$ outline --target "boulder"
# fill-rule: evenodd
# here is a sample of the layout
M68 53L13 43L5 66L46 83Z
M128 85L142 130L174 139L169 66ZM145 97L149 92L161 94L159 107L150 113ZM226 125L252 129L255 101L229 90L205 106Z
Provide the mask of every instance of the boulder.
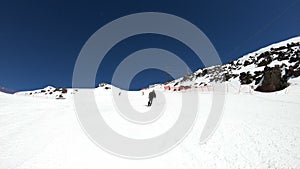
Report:
M287 87L288 85L288 84L285 78L282 77L281 71L279 67L279 66L276 65L276 66L272 68L266 67L264 71L262 81L261 79L261 84L255 89L256 91L265 92L272 92L281 90Z
M269 56L268 56L264 59L259 63L258 62L258 67L265 66L266 66L272 62L272 58Z
M247 66L253 63L251 62L246 60L244 63L244 66Z
M249 84L253 82L254 78L248 70L247 74L246 72L241 72L239 78L240 82L242 85L247 84Z

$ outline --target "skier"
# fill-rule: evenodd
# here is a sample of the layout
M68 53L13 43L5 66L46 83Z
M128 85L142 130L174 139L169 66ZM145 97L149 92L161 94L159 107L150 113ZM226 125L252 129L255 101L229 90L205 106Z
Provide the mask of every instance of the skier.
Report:
M148 106L151 106L152 104L153 99L156 98L156 95L153 89L149 94L148 98L149 96Z

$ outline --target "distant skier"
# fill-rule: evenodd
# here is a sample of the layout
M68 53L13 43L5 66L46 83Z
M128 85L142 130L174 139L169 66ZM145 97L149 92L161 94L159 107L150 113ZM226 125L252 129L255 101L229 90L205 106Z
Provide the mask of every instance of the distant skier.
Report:
M149 94L148 98L149 96L148 106L151 106L154 98L156 98L156 94L154 90L152 90Z

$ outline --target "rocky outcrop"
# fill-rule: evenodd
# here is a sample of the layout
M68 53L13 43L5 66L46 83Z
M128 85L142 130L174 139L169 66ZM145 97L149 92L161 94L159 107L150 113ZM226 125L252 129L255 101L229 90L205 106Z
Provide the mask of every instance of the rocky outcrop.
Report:
M67 93L67 89L65 88L57 88L52 92L54 92L58 91L64 94L65 93Z
M261 83L256 89L256 91L265 92L272 92L281 90L287 87L288 85L288 84L285 78L282 77L281 70L279 66L277 64L276 66L272 68L266 67L265 68L262 80L261 79Z
M292 39L271 45L255 52L250 53L234 61L221 65L217 65L201 69L176 80L164 84L173 87L188 86L199 87L214 85L214 83L225 82L231 83L237 85L249 85L252 89L256 89L257 91L268 92L277 91L285 88L288 84L287 82L292 79L300 76L300 36Z

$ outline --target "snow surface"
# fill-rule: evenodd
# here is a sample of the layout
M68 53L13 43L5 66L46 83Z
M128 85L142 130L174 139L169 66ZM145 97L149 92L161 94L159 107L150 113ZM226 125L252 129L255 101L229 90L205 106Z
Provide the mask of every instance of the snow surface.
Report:
M37 97L31 97L19 95L11 95L0 93L0 169L83 169L94 169L98 168L111 169L178 169L237 168L280 168L284 169L291 168L300 168L300 99L300 93L299 78L296 78L291 86L285 91L270 93L253 92L248 94L242 94L227 93L224 113L220 124L212 138L205 144L199 145L200 134L210 109L212 93L199 93L199 115L195 125L186 139L174 149L164 155L150 159L142 160L132 160L120 158L107 153L95 145L84 133L80 126L74 109L71 95L64 100L48 99ZM101 114L114 130L124 135L133 136L132 133L138 133L140 138L151 137L162 133L170 127L179 114L176 110L180 110L180 92L163 92L167 100L165 112L160 119L153 124L138 127L121 118L114 108L111 98L111 91L100 88L93 89ZM137 109L146 111L147 94L143 95L141 91L129 93L133 107ZM154 104L160 104L159 97Z
M112 98L111 87L122 93L127 92L107 84L101 84L97 89L83 89L87 90L93 90L98 108L105 121L115 131L125 136L138 139L154 137L167 131L174 124L180 113L182 92L198 92L200 98L198 103L199 113L195 125L190 133L183 142L166 154L154 158L142 160L133 160L125 159L109 154L98 147L86 136L79 123L74 106L73 98L81 89L63 89L49 86L43 89L38 90L21 92L11 95L0 92L0 169L96 169L100 168L109 169L209 169L214 168L225 169L252 168L300 169L300 163L300 77L288 79L290 86L282 91L270 93L262 93L253 91L253 84L245 85L240 85L239 78L232 78L228 81L224 82L226 86L225 107L221 121L215 133L210 140L204 144L199 144L200 136L211 107L213 86L210 81L211 75L223 74L219 72L204 75L196 78L196 74L204 70L198 70L189 77L177 79L166 85L175 86L198 86L185 91L176 92L164 90L164 85L160 84L154 85L148 89L140 91L132 91L128 92L130 103L134 108L144 113L150 108L146 107L149 91L154 89L163 93L167 103L163 105L162 98L158 97L154 100L153 106L164 106L164 112L158 120L148 125L133 124L121 117L115 108ZM250 61L260 54L273 48L280 47L292 42L300 42L300 36L261 49L255 52L246 55L234 62L241 64L233 69L229 64L222 65L222 71L229 71L233 74L244 72L262 71L265 67L259 67L254 64L243 66L245 60ZM294 65L286 60L280 61L275 60L267 66L273 66L284 63L288 66ZM219 66L213 66L205 69L212 72ZM295 50L299 49L298 45Z

